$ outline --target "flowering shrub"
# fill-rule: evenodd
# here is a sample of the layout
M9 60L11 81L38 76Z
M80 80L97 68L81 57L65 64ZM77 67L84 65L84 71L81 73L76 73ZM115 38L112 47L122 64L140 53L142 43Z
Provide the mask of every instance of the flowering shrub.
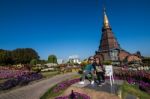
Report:
M59 95L66 89L73 84L80 81L80 78L74 78L76 79L67 80L57 84L48 90L40 99L48 99L56 97ZM66 97L61 97L63 98L59 97L62 99L66 99L67 95Z
M0 65L0 79L13 78L19 76L24 75L29 73L29 71L24 68L19 69L21 68L9 67L1 67Z
M56 85L56 87L54 87L52 91L55 93L65 89L72 85L73 84L80 81L80 79L78 77L77 79L69 80L62 82Z
M114 71L114 75L115 77L113 78L118 79L125 80L130 84L135 84L140 87L139 88L139 89L144 91L148 93L150 93L150 74L148 72L142 71L136 71L122 70L121 69L119 70Z
M37 73L29 73L27 74L26 74L19 76L15 78L10 79L1 84L0 85L0 90L5 90L9 89L18 85L22 85L20 86L25 85L32 81L37 80L42 78L42 75Z
M0 66L0 70L27 70L27 68L25 67L21 67L9 66L5 67L7 66Z
M139 89L144 91L150 94L150 83L145 83L147 82L140 81L139 85Z

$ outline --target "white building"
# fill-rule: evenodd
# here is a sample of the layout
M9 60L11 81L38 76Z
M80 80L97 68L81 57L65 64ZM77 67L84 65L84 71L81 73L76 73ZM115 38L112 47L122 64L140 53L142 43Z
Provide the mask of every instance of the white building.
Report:
M81 63L80 59L78 55L71 55L73 56L69 56L69 62L73 63L77 63L80 64Z

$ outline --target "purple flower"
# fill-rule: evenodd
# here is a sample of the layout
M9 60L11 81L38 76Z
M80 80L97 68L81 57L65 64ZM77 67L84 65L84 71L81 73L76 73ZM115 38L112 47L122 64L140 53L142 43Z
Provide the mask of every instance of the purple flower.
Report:
M76 79L68 80L60 83L58 84L57 85L53 90L54 94L56 92L60 92L58 91L63 90L67 88L73 84L80 81L80 79L78 78Z

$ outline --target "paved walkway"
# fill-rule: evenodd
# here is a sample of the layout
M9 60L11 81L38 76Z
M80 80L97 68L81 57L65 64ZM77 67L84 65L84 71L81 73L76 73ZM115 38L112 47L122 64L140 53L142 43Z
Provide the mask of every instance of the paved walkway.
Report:
M49 88L58 83L66 79L68 79L77 74L78 73L66 73L68 74L63 74L55 76L49 79L42 80L38 82L31 84L28 85L20 88L9 91L10 92L0 94L0 99L39 99Z
M86 85L86 87L94 90L107 92L113 94L117 94L117 93L119 89L119 85L122 85L123 81L121 80L115 80L115 81L114 85L113 83L111 87L110 82L109 80L106 80L105 84L101 86L94 85L94 86L89 84L87 87Z
M82 85L78 83L77 83L72 86L81 87L92 89L98 91L103 91L108 93L117 94L117 93L119 89L119 85L120 85L124 82L121 80L115 80L115 82L111 87L109 80L106 80L105 84L101 86L97 86L97 84L93 84L92 86L88 80L86 80L84 85Z

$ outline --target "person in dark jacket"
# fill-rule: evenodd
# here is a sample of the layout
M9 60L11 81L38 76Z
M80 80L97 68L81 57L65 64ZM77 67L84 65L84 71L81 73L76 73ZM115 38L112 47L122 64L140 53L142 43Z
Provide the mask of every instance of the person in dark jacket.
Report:
M104 84L105 80L105 70L102 64L101 63L101 62L99 57L95 57L95 62L93 66L95 72L97 76L98 84L98 86L102 86L100 85Z

